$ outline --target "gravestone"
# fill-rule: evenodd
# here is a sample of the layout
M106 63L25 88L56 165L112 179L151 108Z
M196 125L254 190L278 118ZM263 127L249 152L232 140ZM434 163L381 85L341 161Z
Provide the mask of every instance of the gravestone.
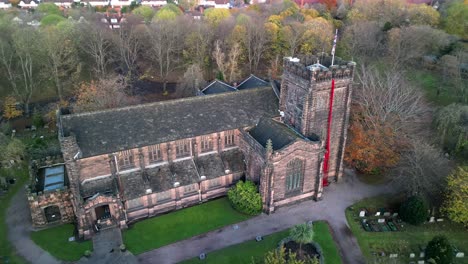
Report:
M415 258L415 253L410 253L409 257L411 258Z
M363 209L361 212L360 210L359 217L365 217L365 212Z
M394 253L395 254L391 254L390 253L389 258L397 258L398 256L398 254Z
M437 222L443 222L445 220L443 218L439 218L438 217Z
M375 216L380 216L381 214L381 212L379 211L377 212L376 212Z
M464 252L457 252L455 256L457 258L464 258Z
M234 231L235 230L238 230L239 228L239 226L237 224L233 226Z
M420 258L424 258L425 256L425 252L423 251L419 253L421 254L419 256Z
M381 218L382 219L378 219L378 223L385 223L385 219Z
M394 213L393 216L393 217L397 217L398 215L398 213Z
M430 223L434 223L435 221L435 217L433 216L431 216L429 221Z
M256 236L256 241L259 242L263 240L262 236L258 235L260 236Z
M384 215L386 217L388 217L392 214L389 212L385 212Z
M200 261L201 260L204 260L206 258L206 254L205 253L201 253L199 256Z
M423 260L418 260L418 264L424 264L426 262Z
M75 237L73 236L71 237L70 238L69 236L68 241L71 242L75 241Z

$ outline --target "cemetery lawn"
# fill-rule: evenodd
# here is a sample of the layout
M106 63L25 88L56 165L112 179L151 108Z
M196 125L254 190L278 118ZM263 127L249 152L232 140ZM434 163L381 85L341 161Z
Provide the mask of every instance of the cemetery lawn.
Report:
M407 263L410 261L409 254L414 253L418 256L420 251L418 247L425 246L435 235L445 235L453 245L466 254L468 251L468 231L461 225L451 222L446 219L442 222L434 223L425 223L419 226L414 226L404 223L402 231L390 232L368 232L364 231L360 223L359 213L361 208L395 208L401 198L388 196L378 196L380 197L369 198L362 200L350 207L346 209L346 216L349 226L356 237L363 253L369 263L373 263L379 260L375 259L388 260L388 255L392 253L398 253L400 262ZM376 257L371 253L384 251L387 257ZM463 259L456 259L457 263L467 263L467 257Z
M136 223L127 230L123 232L123 240L128 249L135 255L201 234L229 225L246 220L252 217L252 216L242 214L233 209L227 197L214 200L198 205L141 221Z
M68 242L69 237L74 236L74 225L70 224L64 224L59 226L58 226L31 233L31 238L36 244L49 253L58 259L65 261L75 261L80 259L84 254L85 250L92 250L92 244L91 240L79 242Z
M0 197L0 263L8 263L7 260L11 263L25 263L27 262L15 253L14 247L10 243L8 239L8 234L7 225L5 221L6 217L6 212L10 204L12 198L20 188L23 188L29 176L27 166L23 164L20 168L16 169L6 169L4 168L0 169L0 176L10 176L14 175L16 182L14 185L10 185L9 191L4 195Z
M261 261L266 253L277 248L280 241L289 235L289 229L287 229L264 237L264 238L261 242L257 242L253 239L249 241L212 252L207 254L205 260L201 261L196 257L180 263L183 264L195 264L199 263L216 264L220 263L227 264L252 263L252 259L257 263ZM322 248L325 260L325 264L341 264L342 261L335 243L332 238L328 224L323 221L314 222L314 241L318 243Z

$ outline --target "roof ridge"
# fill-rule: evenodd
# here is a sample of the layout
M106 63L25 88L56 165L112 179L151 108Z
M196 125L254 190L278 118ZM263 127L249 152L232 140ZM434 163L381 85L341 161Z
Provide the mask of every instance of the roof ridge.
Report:
M68 119L74 117L85 116L89 116L103 113L119 111L123 111L131 109L138 109L152 106L157 105L168 105L176 103L191 101L201 100L205 100L209 98L225 97L232 96L237 96L237 94L252 93L269 89L272 87L264 86L255 88L239 91L241 93L224 93L210 94L203 96L194 96L183 98L154 102L146 103L115 108L106 109L86 112L70 114L68 115L61 115L62 118Z

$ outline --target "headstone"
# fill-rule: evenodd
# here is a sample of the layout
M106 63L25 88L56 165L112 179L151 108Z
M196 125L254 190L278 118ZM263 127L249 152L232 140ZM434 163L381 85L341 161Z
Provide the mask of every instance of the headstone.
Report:
M313 221L311 220L307 222L308 226L311 227L313 226Z
M256 236L256 241L259 242L263 240L262 236L258 235L260 236Z
M443 218L439 218L438 217L437 222L443 222L445 220Z
M75 237L73 236L71 237L70 238L69 236L68 241L71 242L75 241Z
M392 214L389 212L385 212L384 215L386 217L388 217Z
M237 224L233 226L234 231L235 230L238 230L239 228L239 226Z
M434 223L435 221L435 217L433 216L431 216L429 221L430 223Z
M395 254L391 254L390 253L389 258L397 258L398 256L398 254L394 253Z
M31 127L31 131L36 131L37 130L36 126L32 125Z
M385 252L381 251L383 252L380 252L380 256L384 257L385 256L386 256Z
M415 258L415 253L410 253L409 257L411 258Z
M418 262L416 263L420 264L424 264L426 262L423 260L418 260Z
M382 219L378 219L378 223L385 223L385 219L381 218Z
M425 252L423 251L419 253L421 254L419 256L420 258L424 258L425 256Z
M393 216L393 217L397 217L398 215L398 213L394 213Z
M464 258L464 252L457 252L455 256L457 258Z
M360 210L359 217L365 217L365 212L363 209L361 212Z
M381 214L381 212L379 211L377 212L376 212L375 216L380 216Z
M204 260L206 258L206 254L205 253L201 253L199 256L200 261L201 260Z

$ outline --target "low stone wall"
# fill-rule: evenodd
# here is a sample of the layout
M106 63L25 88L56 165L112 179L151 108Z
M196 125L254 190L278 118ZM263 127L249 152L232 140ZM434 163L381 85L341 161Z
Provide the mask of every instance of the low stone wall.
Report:
M52 191L35 193L28 189L27 194L28 201L31 213L32 223L33 227L45 227L50 224L61 223L68 223L73 222L75 218L73 209L71 201L71 193L69 189L65 188L66 189ZM57 216L55 217L59 220L50 221L46 218L45 209L50 207L55 206L59 208L60 218Z

